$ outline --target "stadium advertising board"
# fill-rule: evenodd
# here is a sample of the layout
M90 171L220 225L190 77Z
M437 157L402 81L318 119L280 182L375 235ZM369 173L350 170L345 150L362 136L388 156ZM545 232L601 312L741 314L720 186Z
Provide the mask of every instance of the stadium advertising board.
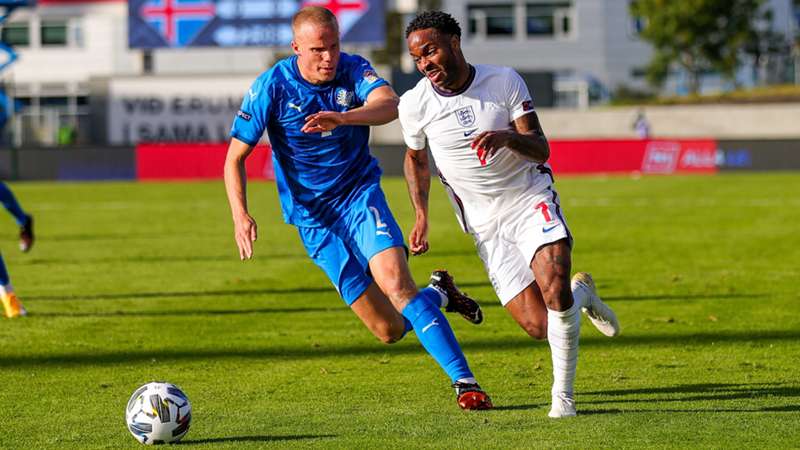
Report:
M556 173L603 173L638 172L654 174L689 173L712 173L717 171L717 142L712 139L659 139L657 140L554 140L550 142L552 150L550 162Z
M144 142L224 142L228 140L232 122L241 104L242 97L252 82L253 75L226 77L197 77L188 79L183 77L162 77L122 78L110 80L108 88L106 117L108 142L114 145L131 145Z
M147 0L129 0L129 47L134 48L235 47L260 46L265 47L289 45L292 35L290 19L302 6L315 5L326 7L338 17L343 42L370 45L383 45L385 38L384 0Z
M181 144L177 143L163 144L154 143L137 145L135 150L136 160L136 178L140 180L170 180L193 179L219 179L223 177L223 169L227 151L227 143L209 143ZM267 145L258 145L245 162L247 177L251 179L261 179L274 180L274 175L271 156L271 148Z

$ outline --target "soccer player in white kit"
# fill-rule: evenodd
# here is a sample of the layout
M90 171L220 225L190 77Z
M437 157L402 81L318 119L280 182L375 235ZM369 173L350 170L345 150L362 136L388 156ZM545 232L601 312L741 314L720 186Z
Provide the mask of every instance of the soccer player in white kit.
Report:
M450 197L462 229L472 235L498 297L515 320L532 338L549 340L553 364L552 407L548 415L554 418L575 416L574 383L582 308L602 334L613 337L619 333L619 324L613 311L597 297L593 280L588 273L578 272L570 283L572 237L563 216L548 160L550 151L527 88L521 77L512 68L467 64L460 47L460 26L450 15L439 11L427 11L418 15L405 30L408 47L418 69L426 77L401 97L399 116L407 149L404 167L412 202L416 210L416 222L409 236L409 248L415 255L428 251L428 199L430 175L426 141L429 145L442 181Z

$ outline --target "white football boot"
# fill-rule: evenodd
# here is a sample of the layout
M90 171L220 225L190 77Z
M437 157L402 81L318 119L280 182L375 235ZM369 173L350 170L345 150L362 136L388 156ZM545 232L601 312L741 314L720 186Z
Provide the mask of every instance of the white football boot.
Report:
M576 416L576 411L574 398L570 395L564 394L560 394L552 395L552 406L548 416L551 418L560 418Z
M596 292L595 284L590 274L585 272L578 272L572 277L571 284L572 290L581 289L586 293L587 303L583 305L582 310L589 318L595 327L603 334L610 337L617 336L620 332L620 327L619 322L613 310L600 299Z

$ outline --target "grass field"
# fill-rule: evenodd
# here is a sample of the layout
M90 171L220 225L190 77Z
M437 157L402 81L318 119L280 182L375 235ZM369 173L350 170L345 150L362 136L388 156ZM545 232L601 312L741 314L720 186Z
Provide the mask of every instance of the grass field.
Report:
M561 178L557 184L576 242L573 268L594 273L601 296L619 313L623 335L609 340L584 321L576 386L579 417L558 421L547 419L551 368L548 345L528 339L496 300L469 237L460 233L440 185L432 186L432 252L410 261L416 280L422 285L433 268L448 267L464 289L483 300L486 322L478 328L449 315L478 379L495 400L495 411L467 413L457 408L446 378L421 349L413 334L394 346L380 345L338 298L321 271L308 260L294 230L281 222L274 185L251 183L251 209L261 228L254 261L239 262L222 183L150 184L118 183L18 183L12 185L24 206L36 215L37 241L30 255L18 253L11 217L2 221L0 244L17 290L31 314L25 319L0 321L0 448L139 448L124 426L124 406L134 388L155 378L179 384L193 401L194 420L184 443L191 448L637 448L783 448L800 445L800 173L788 174L626 178ZM412 217L403 181L389 178L383 184L399 222L408 231Z

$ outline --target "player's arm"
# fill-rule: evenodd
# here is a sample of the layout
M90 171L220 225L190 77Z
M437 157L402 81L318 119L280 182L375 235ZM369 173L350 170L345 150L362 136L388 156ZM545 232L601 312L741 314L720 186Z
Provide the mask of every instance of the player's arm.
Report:
M430 169L428 153L426 149L418 150L407 148L404 163L404 173L411 201L415 209L415 224L409 236L409 249L413 255L421 255L429 249L428 237L428 211L430 183Z
M364 105L345 112L327 111L322 111L306 117L306 122L300 131L307 133L317 133L325 131L330 131L339 126L346 125L383 125L396 119L398 115L397 110L399 98L390 86L384 85L373 89L368 95Z
M241 260L250 259L253 254L253 243L257 237L257 226L255 220L249 215L247 205L245 160L254 148L250 145L233 137L228 148L224 168L224 178L227 195L233 218L235 238L239 251Z
M477 136L471 143L472 148L480 155L484 154L489 157L502 147L506 147L525 158L538 163L544 163L549 159L550 153L549 145L541 126L538 116L534 110L512 121L513 128L509 130L486 131Z

